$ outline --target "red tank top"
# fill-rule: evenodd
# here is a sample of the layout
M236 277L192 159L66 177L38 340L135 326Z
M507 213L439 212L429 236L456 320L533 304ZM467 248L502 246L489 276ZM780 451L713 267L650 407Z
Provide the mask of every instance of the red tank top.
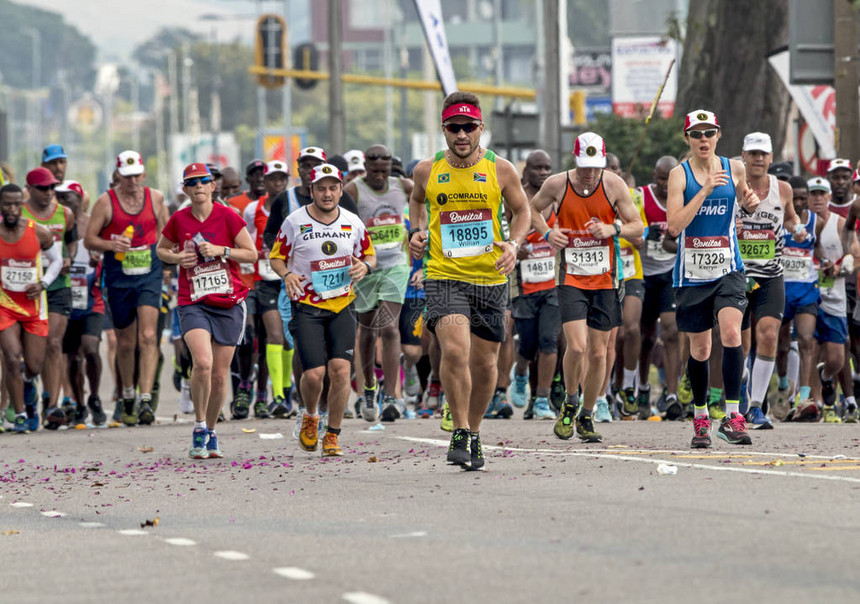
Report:
M157 220L154 210L149 187L144 187L144 202L142 210L137 214L129 214L123 208L114 190L110 189L108 193L111 200L112 214L111 220L102 230L100 235L103 239L108 240L121 236L129 225L134 225L134 233L131 248L156 244L158 237Z
M665 228L667 221L667 215L665 207L660 203L655 194L653 189L654 185L648 185L641 188L643 201L643 209L648 225L658 224Z
M557 214L559 227L570 229L568 246L562 250L561 257L560 283L587 290L613 289L618 287L618 280L616 238L597 239L588 232L587 227L595 220L610 225L616 220L616 213L606 195L602 179L596 190L586 197L581 196L576 193L568 175L565 193L559 206Z
M0 237L0 305L8 312L23 318L38 319L47 319L46 293L34 299L28 299L26 292L27 286L38 283L43 274L41 258L41 248L36 231L36 222L27 218L25 231L16 243L8 243Z

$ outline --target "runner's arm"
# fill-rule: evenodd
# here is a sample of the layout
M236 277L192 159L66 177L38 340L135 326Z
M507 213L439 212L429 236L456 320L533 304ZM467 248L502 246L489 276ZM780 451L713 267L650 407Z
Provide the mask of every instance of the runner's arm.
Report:
M426 187L432 167L432 159L426 159L418 163L413 172L413 187L409 199L409 212L411 227L408 239L408 245L410 253L413 258L419 258L424 255L428 239L427 231L428 227L428 219L425 201Z
M667 199L667 212L668 234L675 238L690 224L707 196L714 189L703 187L688 204L684 205L684 194L686 183L686 179L683 167L677 166L670 171L669 177Z
M278 195L273 202L270 208L270 212L263 234L263 241L267 248L272 249L281 227L286 217L286 212L288 193L285 192Z
M169 212L165 203L163 194L160 190L151 189L151 195L153 203L153 207L156 214L158 232L161 233L169 218Z
M44 255L47 261L47 265L45 268L43 277L40 281L45 289L59 276L64 266L64 259L62 253L62 247L60 242L52 241L52 244L47 248L43 247Z
M644 226L639 212L634 204L630 190L626 183L621 178L614 174L604 174L604 178L609 177L609 183L611 195L611 199L615 200L616 213L621 219L622 223L618 236L632 242L642 237L644 230Z
M845 249L850 249L856 240L856 234L855 230L858 219L860 219L860 197L859 195L850 206L848 215L845 222L845 227L841 232L841 237L844 250ZM823 222L819 220L817 223Z
M89 220L84 238L84 246L90 251L103 253L109 251L117 251L113 241L103 239L100 235L101 231L111 221L110 200L108 194L106 193L100 196L94 205L92 214Z
M543 213L548 207L558 207L557 203L561 200L567 181L567 171L548 177L539 190L532 198L530 202L531 212L531 226L539 235L558 249L567 245L568 237L559 229L551 229L547 223Z
M758 196L748 184L745 173L746 171L744 164L740 161L734 160L730 160L730 164L733 178L736 178L735 186L737 194L736 201L743 211L749 214L754 213L760 203Z
M510 240L518 247L522 244L531 225L531 212L529 202L524 190L517 171L509 161L499 158L497 165L497 173L505 209L513 214L509 223L510 227Z
M800 223L800 219L795 210L792 199L793 193L791 186L786 182L782 181L778 181L778 189L780 198L785 211L784 227L788 232L793 233L796 226Z
M247 228L243 226L234 239L234 243L235 247L231 248L231 259L238 263L252 263L256 261L258 257L258 253L253 240Z

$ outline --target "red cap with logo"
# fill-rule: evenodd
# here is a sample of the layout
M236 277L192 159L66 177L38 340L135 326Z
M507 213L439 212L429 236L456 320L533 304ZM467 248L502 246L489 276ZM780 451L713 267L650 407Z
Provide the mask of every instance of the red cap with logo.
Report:
M442 120L443 124L448 119L459 116L471 118L480 121L482 120L481 110L474 105L467 103L458 103L450 106L443 110L442 115Z
M71 180L65 180L59 185L55 188L55 192L59 193L72 192L76 193L82 197L85 196L81 185L77 181Z
M33 186L47 186L59 184L59 182L47 168L39 167L32 170L27 174L26 179L27 184Z
M208 167L203 163L194 163L187 165L183 172L183 180L191 179L192 178L211 177L211 173Z

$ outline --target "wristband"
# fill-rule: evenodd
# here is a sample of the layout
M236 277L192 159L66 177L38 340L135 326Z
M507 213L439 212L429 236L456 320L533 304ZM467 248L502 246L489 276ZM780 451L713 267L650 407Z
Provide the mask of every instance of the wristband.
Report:
M550 229L543 235L544 240L548 242L548 237L551 231L551 229Z
M412 229L411 228L408 234L408 241L412 242L411 241L411 239L413 235L421 231L421 229L415 228Z

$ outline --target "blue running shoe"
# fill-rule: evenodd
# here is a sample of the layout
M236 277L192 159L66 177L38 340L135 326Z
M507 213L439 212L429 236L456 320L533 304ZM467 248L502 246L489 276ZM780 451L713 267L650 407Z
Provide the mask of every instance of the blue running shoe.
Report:
M20 434L25 434L29 432L27 418L20 415L16 415L14 420L14 424L13 431Z
M763 412L762 408L758 406L751 406L745 416L746 422L754 429L773 429L773 425L772 423Z
M194 428L192 436L192 445L189 451L189 456L193 459L204 459L208 458L208 452L206 447L208 434L207 428Z
M533 409L533 417L536 419L542 419L555 421L557 417L555 413L551 408L547 397L537 397L534 402Z
M23 393L25 406L36 408L38 400L37 401L38 396L35 382L35 378L27 381L26 377L23 381Z
M209 458L223 458L223 453L220 449L218 445L217 436L214 430L208 430L207 435L208 439L206 445L206 450Z
M610 411L609 404L606 397L599 397L596 402L594 417L594 421L601 423L605 423L612 422L612 415Z
M498 390L494 392L494 393L490 403L484 415L484 419L488 419L495 418L496 414L499 409L501 405L501 397Z
M527 387L529 379L528 372L526 375L522 376L514 374L514 387L511 394L511 401L516 408L524 408L527 404Z

